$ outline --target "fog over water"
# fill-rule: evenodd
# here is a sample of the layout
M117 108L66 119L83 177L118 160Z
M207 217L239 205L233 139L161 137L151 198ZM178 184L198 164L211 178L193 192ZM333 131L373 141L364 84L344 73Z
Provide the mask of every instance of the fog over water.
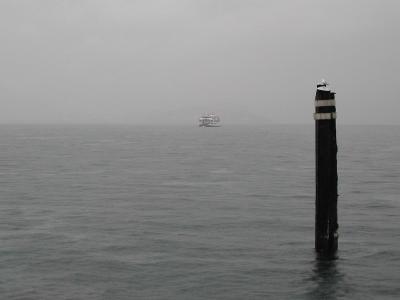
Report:
M201 113L211 111L218 112L225 123L311 123L315 83L322 78L327 79L337 91L338 109L341 124L400 124L396 114L400 108L397 89L400 66L399 17L400 5L399 1L327 1L305 0L300 1L174 0L133 1L121 0L108 1L102 0L63 1L45 0L29 1L19 0L1 0L0 5L0 121L4 123L132 123L193 124Z

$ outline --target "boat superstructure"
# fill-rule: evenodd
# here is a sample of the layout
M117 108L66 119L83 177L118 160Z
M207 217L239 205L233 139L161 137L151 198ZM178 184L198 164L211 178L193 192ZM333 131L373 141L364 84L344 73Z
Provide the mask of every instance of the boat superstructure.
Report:
M199 127L220 127L220 120L219 116L213 113L209 113L202 115L199 119Z

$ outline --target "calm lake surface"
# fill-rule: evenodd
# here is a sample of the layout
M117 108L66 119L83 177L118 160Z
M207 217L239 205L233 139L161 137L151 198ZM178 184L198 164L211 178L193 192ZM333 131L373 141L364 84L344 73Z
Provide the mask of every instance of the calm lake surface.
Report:
M317 260L314 251L314 129L312 125L290 126L225 126L220 128L123 126L2 125L0 131L0 299L399 299L400 293L400 126L343 126L338 128L339 156L339 246L338 259L331 261Z

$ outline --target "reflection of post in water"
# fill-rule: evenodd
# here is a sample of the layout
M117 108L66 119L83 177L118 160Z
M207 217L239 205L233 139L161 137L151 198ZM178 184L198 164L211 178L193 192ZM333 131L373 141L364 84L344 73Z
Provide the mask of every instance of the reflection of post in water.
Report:
M309 295L311 299L325 299L332 300L336 299L340 296L343 296L343 289L338 287L343 284L343 274L340 273L338 269L338 260L323 258L325 259L317 258L314 264L311 280L314 286Z

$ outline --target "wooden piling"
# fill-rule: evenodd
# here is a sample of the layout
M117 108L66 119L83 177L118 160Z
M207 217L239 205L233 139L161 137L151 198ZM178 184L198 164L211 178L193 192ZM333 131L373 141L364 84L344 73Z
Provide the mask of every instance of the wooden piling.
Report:
M336 129L336 116L335 93L328 88L327 83L323 80L321 83L317 84L317 88L315 100L315 112L314 117L315 121L316 157L316 203L315 226L315 248L318 253L327 254L335 253L338 247L338 234L337 205L338 191L337 184L338 180L337 173L337 152Z

